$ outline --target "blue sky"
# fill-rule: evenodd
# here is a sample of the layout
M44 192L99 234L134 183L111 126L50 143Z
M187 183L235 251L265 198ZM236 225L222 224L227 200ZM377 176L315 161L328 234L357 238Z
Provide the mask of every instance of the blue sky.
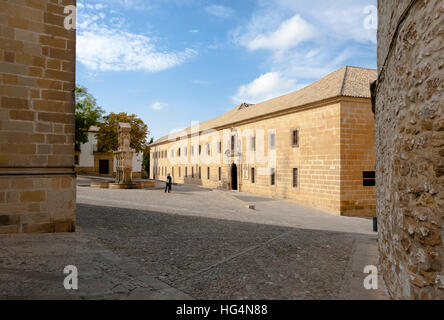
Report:
M255 103L296 90L345 65L376 68L376 34L374 12L377 0L232 0L78 0L77 45L77 83L87 87L107 112L125 112L138 114L148 125L152 136L156 139L173 131L190 126L192 121L205 121L216 117L243 102Z

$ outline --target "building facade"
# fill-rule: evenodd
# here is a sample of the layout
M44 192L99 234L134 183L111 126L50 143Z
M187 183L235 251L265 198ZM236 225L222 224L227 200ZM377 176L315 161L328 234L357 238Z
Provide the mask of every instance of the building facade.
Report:
M116 158L114 153L98 151L96 134L98 131L98 127L93 126L89 129L88 136L88 142L80 145L80 151L76 151L75 158L75 171L79 174L85 174L107 176L115 176L116 172ZM133 179L140 179L142 176L142 169L143 153L135 153L132 160L133 169L132 174Z
M403 0L395 1L379 0L378 63L379 77L376 88L376 138L377 182L377 209L379 229L379 248L380 270L383 276L388 293L395 299L444 299L444 80L444 2L440 0L420 1Z
M151 144L151 177L163 180L171 173L174 183L194 184L206 187L236 190L295 201L302 204L320 208L335 214L354 216L375 216L374 117L371 104L370 83L376 79L376 70L351 67L343 67L311 85L290 94L254 105L243 104L215 119L193 126L183 131L160 139Z
M54 1L50 0L18 1L2 1L0 3L0 233L68 232L75 231L75 200L76 194L74 164L74 137L75 129L74 106L76 32L72 29L65 28L64 22L68 15L64 13L65 6L77 4L75 0Z

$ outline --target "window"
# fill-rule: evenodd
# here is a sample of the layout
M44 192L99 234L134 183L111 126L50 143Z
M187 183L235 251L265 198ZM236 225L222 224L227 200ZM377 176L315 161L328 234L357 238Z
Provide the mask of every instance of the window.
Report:
M187 169L189 168L185 167L185 177L188 177L188 170Z
M219 167L218 170L218 178L220 182L222 179L221 167Z
M255 168L251 168L251 183L253 183L254 185L255 181Z
M292 136L291 134L292 142L292 146L295 147L299 147L299 130L295 130L297 129L293 130L292 131Z
M199 167L198 170L198 178L201 179L202 178L201 173L201 167Z
M191 155L194 156L194 146L191 146Z
M250 149L251 151L255 151L256 149L256 140L255 136L252 136L250 139Z
M211 152L210 144L207 144L206 149L207 147L207 155L210 156Z
M182 156L181 155L181 148L178 148L178 157Z
M274 186L276 181L274 180L276 180L275 177L276 177L275 168L271 168L271 179L270 183L273 187Z
M199 155L201 155L201 151L202 151L201 145L199 145Z
M274 133L270 133L269 136L269 149L271 150L275 150L276 146L276 134Z
M293 168L293 188L298 188L298 168Z
M207 167L207 178L209 181L210 177L210 167Z
M192 170L191 177L194 178L194 167L192 167Z
M188 155L187 152L187 147L185 147L184 150L184 155L187 156Z
M181 167L179 167L178 170L179 177L181 177Z
M235 148L235 137L233 134L231 137L231 151L234 152Z
M218 141L218 149L219 155L222 151L222 145L221 141Z
M376 171L364 171L363 174L363 186L374 186L376 185L375 172Z
M74 158L75 165L79 165L79 156L77 155L75 155Z

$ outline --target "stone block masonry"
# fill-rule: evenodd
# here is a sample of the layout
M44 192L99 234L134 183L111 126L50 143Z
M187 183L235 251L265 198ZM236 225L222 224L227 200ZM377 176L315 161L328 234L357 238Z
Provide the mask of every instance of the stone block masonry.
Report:
M408 0L397 1L379 0L378 60L379 79L376 90L376 151L377 211L379 223L379 238L380 268L387 288L393 299L444 299L444 142L444 2L440 0L414 1Z
M0 233L71 232L75 230L75 198L74 145L75 124L74 117L75 62L75 51L76 31L64 29L64 9L66 5L76 5L76 0L24 0L20 1L2 0L0 4Z

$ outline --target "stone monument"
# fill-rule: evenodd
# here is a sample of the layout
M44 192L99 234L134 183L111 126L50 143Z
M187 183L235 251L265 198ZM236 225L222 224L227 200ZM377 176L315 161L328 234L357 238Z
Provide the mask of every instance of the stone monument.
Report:
M134 150L130 146L130 135L131 127L129 123L119 123L118 128L118 151L114 152L116 159L116 183L121 184L132 184L132 162Z
M95 182L91 183L91 188L129 189L155 188L155 183L151 181L137 182L132 181L132 167L133 155L135 154L135 150L130 148L130 144L131 136L130 138L131 125L128 123L119 123L118 128L118 150L114 152L116 164L116 177L114 183L102 182Z

